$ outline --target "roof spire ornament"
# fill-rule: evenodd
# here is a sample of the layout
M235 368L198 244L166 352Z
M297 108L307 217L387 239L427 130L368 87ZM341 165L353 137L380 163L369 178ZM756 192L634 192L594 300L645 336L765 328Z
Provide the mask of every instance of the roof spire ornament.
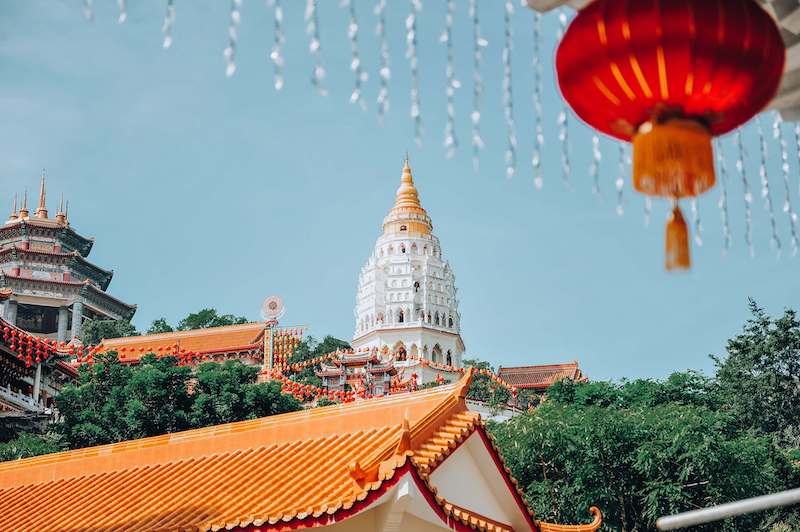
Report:
M384 232L405 232L423 234L429 234L432 229L430 219L420 202L418 192L415 186L409 161L411 157L406 153L404 159L404 164L401 177L401 182L396 194L395 204L384 221Z
M24 190L23 198L23 202L19 212L19 218L21 219L25 219L29 218L29 211L27 207L27 189Z
M46 184L45 169L42 170L40 185L39 202L37 209L34 214L35 217L44 219L48 218L48 212L46 208Z
M57 212L55 218L58 223L62 225L66 225L66 215L64 211L64 198L62 192L60 199Z
M9 217L8 222L12 222L18 218L17 213L17 196L16 194L14 195L12 211Z

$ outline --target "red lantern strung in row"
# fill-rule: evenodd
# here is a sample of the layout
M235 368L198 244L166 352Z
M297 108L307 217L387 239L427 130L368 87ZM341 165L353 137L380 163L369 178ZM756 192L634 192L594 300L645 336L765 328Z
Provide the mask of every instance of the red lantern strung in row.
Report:
M696 196L710 189L715 183L712 137L727 133L747 122L767 105L777 92L785 65L785 48L774 20L755 0L594 0L578 13L566 32L557 50L556 67L562 95L578 116L596 130L633 144L633 186L640 193L673 199L674 207L666 232L666 265L668 270L690 267L688 230L677 203L679 198Z

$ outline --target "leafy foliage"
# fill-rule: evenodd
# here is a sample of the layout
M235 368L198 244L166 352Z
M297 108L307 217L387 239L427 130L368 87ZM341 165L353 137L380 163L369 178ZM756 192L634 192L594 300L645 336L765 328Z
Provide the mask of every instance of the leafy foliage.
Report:
M78 385L67 385L55 401L63 419L56 427L69 448L77 448L163 434L188 429L298 410L301 405L293 398L281 394L278 382L255 384L257 369L234 362L219 364L211 362L199 365L195 377L187 366L178 366L172 357L157 358L147 354L138 366L126 366L119 363L115 354L97 355L94 365L81 367Z
M718 394L739 422L742 429L753 429L762 434L772 434L782 445L800 448L800 323L794 310L786 310L781 318L771 319L752 299L749 305L753 316L745 325L743 333L728 341L726 358L712 357L717 365Z
M126 320L90 320L83 324L81 331L81 340L84 345L97 345L104 339L108 339L139 335L139 333L133 324Z
M561 382L540 407L508 422L491 426L492 430L510 468L523 487L531 505L540 517L563 522L576 522L585 518L587 508L593 504L603 508L605 530L650 530L659 516L763 494L788 487L793 471L787 456L771 444L769 438L740 431L736 420L730 413L709 408L691 392L670 399L677 382L698 383L695 374L677 374L664 381L643 380L625 384ZM763 515L750 515L699 530L755 530Z
M248 322L247 318L243 316L235 316L231 314L218 314L217 310L212 308L205 308L197 312L190 314L183 319L178 323L177 330L188 330L239 324L243 324Z
M6 443L0 443L0 462L5 461L26 458L50 453L57 452L63 449L61 443L55 435L51 434L42 435L29 433L22 433L16 438Z
M147 334L156 334L173 332L174 328L168 323L164 317L162 317L153 321L147 331Z
M504 387L498 385L494 382L486 375L475 372L468 391L467 398L483 402L488 404L490 408L496 408L501 406L510 402L512 398L510 391ZM476 359L464 359L464 365L479 370L488 370L494 372L494 369L489 362Z

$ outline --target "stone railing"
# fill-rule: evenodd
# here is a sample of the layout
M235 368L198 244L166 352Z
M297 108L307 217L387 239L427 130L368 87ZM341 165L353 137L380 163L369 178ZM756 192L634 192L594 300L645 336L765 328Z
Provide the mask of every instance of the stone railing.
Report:
M0 385L0 400L4 401L13 406L29 411L42 411L43 407L35 402L33 398L18 392L16 392L7 387Z

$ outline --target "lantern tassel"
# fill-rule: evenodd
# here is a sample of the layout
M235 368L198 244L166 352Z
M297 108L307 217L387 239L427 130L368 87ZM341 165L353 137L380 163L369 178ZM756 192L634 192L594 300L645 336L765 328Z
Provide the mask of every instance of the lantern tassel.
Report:
M679 206L676 202L668 220L666 228L665 265L667 271L684 270L689 270L691 265L690 256L690 248L688 227Z

